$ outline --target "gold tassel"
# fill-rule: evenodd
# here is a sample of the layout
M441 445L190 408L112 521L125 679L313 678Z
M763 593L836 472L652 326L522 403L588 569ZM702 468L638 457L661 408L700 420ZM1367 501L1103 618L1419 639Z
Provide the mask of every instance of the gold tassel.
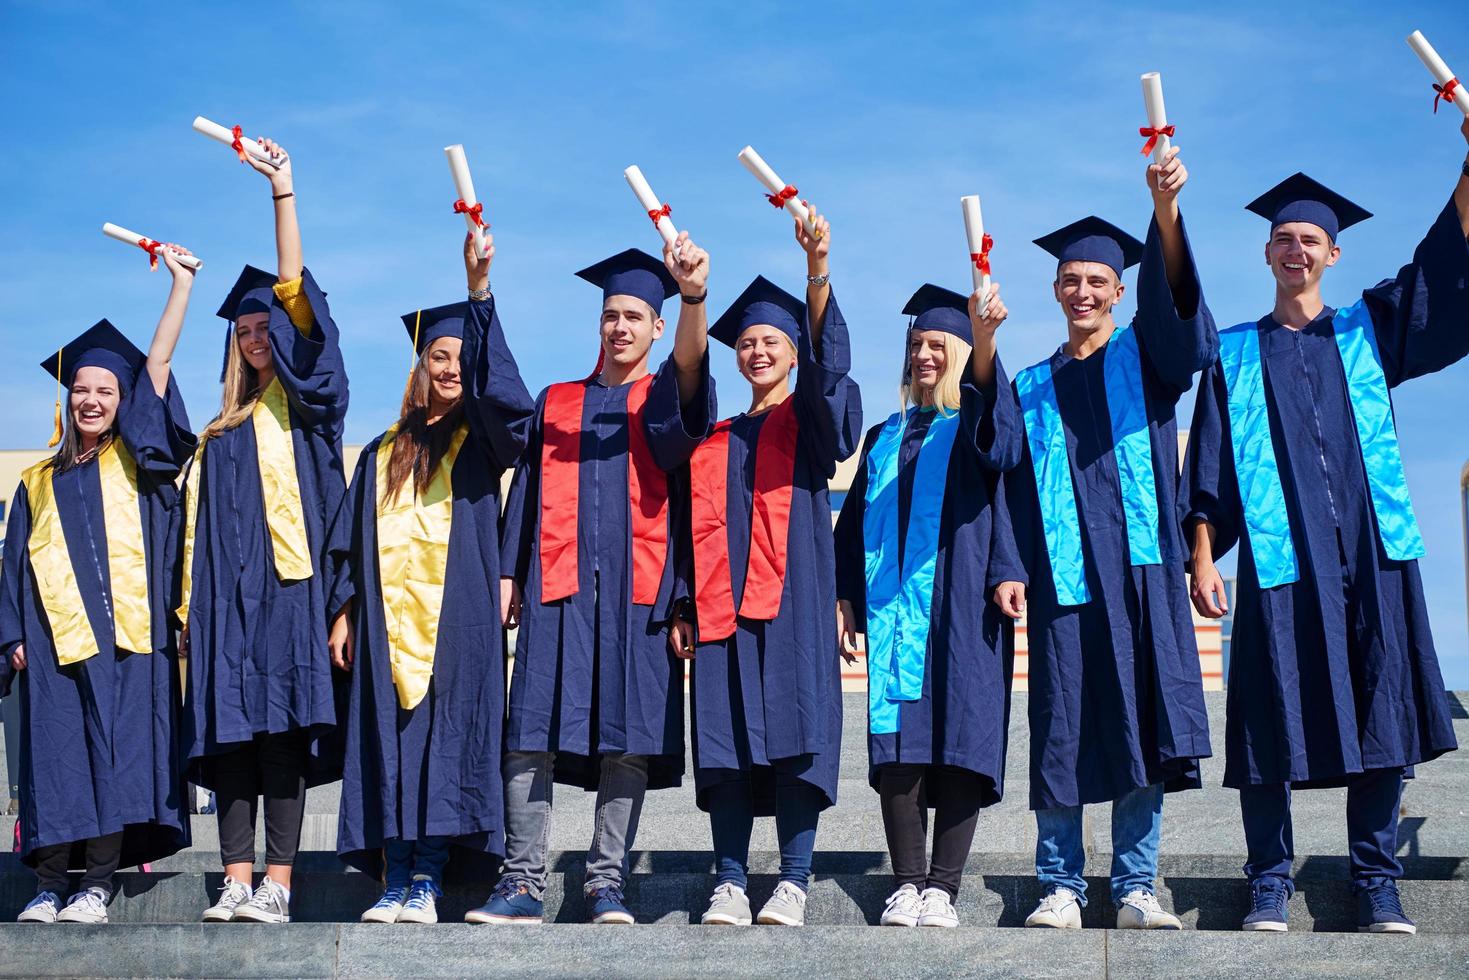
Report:
M62 385L61 381L62 349L59 348L57 358L57 395L54 408L53 434L48 442L48 448L54 448L62 441L63 433L61 395Z
M410 402L414 372L418 358L418 344L419 340L422 310L420 308L415 316L413 343L413 354L410 364L410 369L405 387L403 399L403 414L406 415Z

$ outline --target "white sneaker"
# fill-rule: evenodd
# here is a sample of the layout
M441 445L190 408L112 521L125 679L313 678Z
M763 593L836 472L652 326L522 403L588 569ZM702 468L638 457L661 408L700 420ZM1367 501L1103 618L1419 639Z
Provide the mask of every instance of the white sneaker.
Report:
M1116 929L1144 929L1177 930L1181 929L1181 922L1176 916L1163 909L1157 900L1155 895L1140 888L1130 892L1122 899L1117 911Z
M923 903L917 887L910 883L901 885L887 900L885 908L880 919L880 924L884 926L913 927L917 925L923 911Z
M718 886L712 894L709 907L701 918L701 923L706 925L749 926L753 920L750 906L746 892L736 884L727 882Z
M392 924L397 922L399 914L403 911L409 890L405 887L387 887L375 904L361 914L360 921L364 923Z
M930 887L923 891L921 897L921 913L917 923L918 927L956 928L959 924L957 913L947 892L943 889Z
M1045 896L1023 924L1027 927L1073 929L1081 929L1081 909L1077 895L1069 889L1059 886Z
M17 917L17 922L24 923L40 923L51 924L57 921L61 905L61 899L59 895L50 891L41 891L26 905L24 909Z
M240 881L226 875L219 900L204 912L201 920L205 922L227 922L231 920L236 909L251 899L253 893L249 883Z
M56 915L56 921L61 922L96 924L104 924L108 922L107 900L110 896L100 888L92 887L72 896L65 907Z
M757 917L757 923L767 925L803 926L807 892L790 882L782 881L777 886L771 898L762 908Z
M400 923L434 924L438 922L436 899L440 893L438 887L430 877L423 875L414 878L405 904L396 921Z
M284 887L267 876L262 881L249 900L236 908L230 921L275 924L290 923L289 896Z

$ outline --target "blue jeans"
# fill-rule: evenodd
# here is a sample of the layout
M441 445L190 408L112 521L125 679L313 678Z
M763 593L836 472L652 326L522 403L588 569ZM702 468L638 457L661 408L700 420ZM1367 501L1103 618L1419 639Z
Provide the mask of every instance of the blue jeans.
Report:
M1111 831L1113 855L1111 874L1111 891L1114 905L1131 891L1140 889L1150 894L1154 892L1164 793L1160 783L1131 791L1113 802ZM1082 841L1083 807L1075 806L1036 811L1038 834L1036 853L1037 877L1047 893L1061 886L1075 892L1082 906L1086 904L1086 883L1083 877L1085 857Z
M778 770L776 774L776 827L780 850L780 880L792 883L805 892L809 889L815 838L824 797L821 791L792 775ZM718 885L730 883L747 888L749 850L754 820L754 806L749 779L719 783L707 791Z
M436 887L441 887L443 870L448 858L449 839L442 836L430 836L417 840L406 840L399 838L391 838L384 841L385 882L386 888L409 887L414 876L427 876Z

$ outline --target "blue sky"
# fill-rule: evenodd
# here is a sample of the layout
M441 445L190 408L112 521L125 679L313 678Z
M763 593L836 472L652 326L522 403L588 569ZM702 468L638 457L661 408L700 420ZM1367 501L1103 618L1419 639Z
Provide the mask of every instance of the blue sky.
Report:
M805 267L785 221L768 207L734 155L751 142L834 221L833 284L853 331L855 369L873 422L895 405L905 298L925 280L968 291L960 195L979 192L1011 316L1001 333L1001 354L1012 369L1041 359L1065 337L1049 287L1053 266L1030 239L1093 211L1141 234L1149 211L1136 128L1144 122L1138 73L1158 69L1192 180L1182 199L1210 304L1221 325L1256 318L1268 309L1273 285L1260 256L1267 229L1241 206L1285 175L1305 169L1379 215L1343 236L1344 257L1327 279L1327 301L1342 304L1405 261L1450 192L1465 150L1453 111L1431 115L1429 78L1402 39L1421 28L1452 66L1469 75L1469 39L1458 0L1417 2L1404 14L1377 3L1177 5L923 3L910 4L435 3L113 4L0 2L0 73L9 137L0 161L5 235L0 236L0 386L8 401L0 448L41 447L50 431L52 388L36 364L52 347L105 315L144 346L167 292L166 272L149 276L144 258L99 234L103 220L188 245L206 260L175 366L197 428L215 412L222 323L212 315L243 262L274 263L266 182L189 127L196 113L278 139L293 153L307 262L331 296L352 382L348 440L364 441L392 421L409 357L398 314L462 296L461 234L442 146L463 142L499 246L492 277L508 335L531 389L584 372L594 360L598 294L571 273L618 249L659 245L620 176L634 162L712 256L712 313L761 272L796 290ZM1421 565L1447 680L1469 688L1459 470L1469 453L1463 422L1469 363L1398 389L1396 413L1409 481L1431 551ZM726 413L743 408L743 388L729 358L716 358Z

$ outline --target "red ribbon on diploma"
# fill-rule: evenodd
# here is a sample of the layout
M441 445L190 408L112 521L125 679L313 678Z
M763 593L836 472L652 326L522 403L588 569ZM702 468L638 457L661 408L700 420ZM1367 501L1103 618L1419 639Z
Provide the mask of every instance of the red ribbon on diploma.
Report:
M661 218L671 216L671 206L665 202L661 208L653 209L648 211L649 218L653 223L656 226Z
M231 146L237 154L241 163L246 163L246 153L241 141L243 134L242 127L237 125L232 128L233 140Z
M453 209L454 213L465 214L469 215L474 224L480 228L486 227L486 224L482 218L483 207L482 202L477 203L471 207L467 205L463 199L459 199L454 202Z
M1173 125L1168 125L1160 128L1144 127L1139 128L1140 135L1149 138L1141 150L1141 155L1150 155L1156 147L1159 137L1164 136L1173 137L1177 128Z
M981 251L977 253L971 253L971 258L976 268L984 275L990 275L991 269L989 255L993 245L993 240L991 234L985 233L982 238Z
M765 195L768 202L774 207L779 208L783 208L786 202L797 197L798 191L794 186L788 184L778 193Z
M1437 113L1440 101L1453 103L1455 91L1460 83L1456 76L1441 86L1435 82L1432 86L1435 92L1433 111Z
M150 271L156 271L158 264L158 250L163 243L150 240L144 237L137 243L139 248L148 253L150 262Z

